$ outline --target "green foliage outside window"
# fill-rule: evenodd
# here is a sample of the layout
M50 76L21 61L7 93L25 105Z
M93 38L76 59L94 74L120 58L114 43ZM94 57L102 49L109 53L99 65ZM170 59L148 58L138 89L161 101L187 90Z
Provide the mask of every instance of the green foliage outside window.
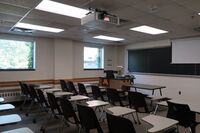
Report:
M28 41L22 41L8 40L0 39L0 70L10 70L27 69L34 69L34 46L35 48L34 42Z

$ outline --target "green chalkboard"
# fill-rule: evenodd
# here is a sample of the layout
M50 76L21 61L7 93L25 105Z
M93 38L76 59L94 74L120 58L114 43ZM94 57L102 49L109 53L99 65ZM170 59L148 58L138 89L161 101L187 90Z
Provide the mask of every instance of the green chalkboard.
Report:
M200 75L200 65L198 64L171 64L171 47L165 47L163 48L146 49L132 50L128 50L128 71L131 72L135 72L152 73L171 74L191 75Z

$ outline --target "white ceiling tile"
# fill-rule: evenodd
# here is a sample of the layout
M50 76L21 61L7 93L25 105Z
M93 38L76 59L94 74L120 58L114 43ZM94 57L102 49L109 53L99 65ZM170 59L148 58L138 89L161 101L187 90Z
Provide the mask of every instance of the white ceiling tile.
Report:
M31 11L22 21L23 22L47 26L61 28L66 29L62 33L56 34L46 32L36 31L31 34L28 34L16 32L9 32L10 27L11 27L18 21L22 18L26 12L37 5L41 0L0 0L0 33L5 33L26 35L31 36L38 36L54 38L64 38L86 42L94 43L107 44L114 44L119 45L124 44L128 44L136 42L141 42L155 40L175 38L185 37L192 36L200 35L200 32L194 31L194 28L200 27L200 18L197 14L200 10L199 6L200 4L200 0L122 0L64 0L53 0L55 1L74 6L84 8L99 8L107 11L110 13L128 21L129 22L119 26L107 26L99 25L95 27L89 26L91 27L81 26L81 20L79 19L55 14L42 11L36 10ZM137 26L144 25L143 24L169 31L169 33L155 36L128 30L131 28ZM124 38L126 39L120 43L116 43L94 39L93 36L98 34L102 34Z
M0 21L7 21L12 22L16 22L22 18L19 16L17 16L5 14L0 13Z
M55 22L60 23L64 23L68 25L75 25L79 26L81 24L81 20L77 18L67 17L68 16L59 15L55 14L42 11L37 10L33 10L27 17L28 18L34 19L42 21Z
M32 8L36 6L40 1L43 1L41 0L0 0L0 3L10 4L10 5L22 7L27 8Z
M21 8L19 7L6 4L4 4L0 3L0 13L9 14L10 15L23 16L30 10L26 8Z
M150 13L159 12L160 10L161 9L166 6L172 5L175 3L169 0L147 0L145 1L144 1L138 4L132 6L139 10Z
M172 1L176 2L186 8L193 11L198 13L199 11L200 13L200 0L172 0Z

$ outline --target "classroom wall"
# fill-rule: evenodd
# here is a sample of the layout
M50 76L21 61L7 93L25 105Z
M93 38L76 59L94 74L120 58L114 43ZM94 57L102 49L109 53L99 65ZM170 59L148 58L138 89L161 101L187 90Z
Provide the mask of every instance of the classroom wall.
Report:
M56 39L54 40L55 48L55 59L54 57L55 62L54 77L54 79L66 79L70 78L69 79L73 77L73 55L72 57L73 53L73 41L69 40L60 39Z
M4 34L0 34L2 38L22 40L32 40L36 42L36 70L34 71L0 71L0 82L7 81L33 80L59 79L83 78L92 77L97 77L104 76L103 70L83 70L83 49L85 45L89 45L93 46L98 44L88 44L70 40L64 39L54 39L39 37L33 37L14 35ZM119 46L109 45L99 45L104 47L104 54L105 52L104 59L105 69L115 69L118 64L118 52L120 48ZM109 64L108 62L109 59ZM112 65L107 65L110 64Z
M199 96L200 94L200 77L198 78L190 76L191 77L178 77L174 75L169 76L163 75L157 75L149 74L151 75L145 74L134 74L136 78L135 81L137 83L151 84L162 85L166 86L166 87L163 91L164 96L173 97L171 98L178 97L187 97L187 99L193 99L200 100ZM131 49L137 49L150 48L161 47L170 46L170 40L162 40L160 41L156 41L143 43L133 44L125 46L124 52L125 54L124 58L125 66L125 71L127 74L128 70L128 50ZM150 93L149 91L145 91L144 93ZM159 95L158 91L157 90L156 95ZM181 95L179 95L179 90L181 93Z
M40 38L28 37L13 35L1 34L1 38L7 39L26 40L32 40L37 42L36 49L36 70L34 71L0 71L0 81L10 81L29 80L36 80L49 79L53 79L54 77L54 72L53 74L54 68L54 44L53 39L45 38Z

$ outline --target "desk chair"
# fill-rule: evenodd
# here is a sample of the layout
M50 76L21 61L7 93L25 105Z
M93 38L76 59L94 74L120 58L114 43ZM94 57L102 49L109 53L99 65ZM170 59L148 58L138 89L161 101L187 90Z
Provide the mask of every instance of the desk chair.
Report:
M69 89L69 92L71 92L75 94L76 96L78 93L72 81L67 81L67 85Z
M69 93L69 89L66 82L64 81L66 80L60 80L60 83L62 91L65 91L63 92L68 91Z
M91 86L93 97L96 101L99 97L100 97L102 101L106 101L105 100L101 91L100 92L100 88L97 86L93 85Z
M195 133L195 129L198 124L200 124L200 122L196 122L195 117L195 112L192 112L187 104L183 104L175 103L168 101L167 102L168 106L168 110L167 117L173 119L174 119L179 121L179 125L184 126L182 127L188 128L190 129L192 133Z
M62 112L59 105L58 104L57 100L53 93L48 93L47 91L47 97L49 105L51 110L51 114L49 119L48 118L47 122L50 121L50 120L52 117L53 116L55 117L53 118L58 118L58 116L62 116ZM40 131L43 131L41 132L45 133L46 129L46 125L47 123L45 125L41 126Z
M108 113L106 113L108 126L109 130L109 133L136 133L135 129L131 121L125 118L117 116L112 115Z
M88 96L88 94L84 85L85 84L79 83L78 84L79 93L80 95L84 95Z
M49 105L44 95L42 90L41 89L37 89L36 91L38 95L40 106L41 104L41 108L42 106L44 110L47 111L48 111Z
M24 98L24 100L21 106L20 107L21 112L22 111L24 106L26 103L26 102L30 97L29 93L30 94L29 90L28 85L22 82L19 82L20 87L21 89L21 93Z
M122 102L122 101L118 92L116 89L108 88L107 89L107 94L108 100L111 104L115 106L117 101L120 105L121 106L125 106Z
M57 100L53 93L48 93L47 91L47 97L49 105L53 115L55 116L58 115L62 115L62 113L57 101Z
M40 100L35 89L35 85L28 85L29 91L30 95L29 93L31 100L31 104L30 104L26 113L26 115L27 117L32 110L33 110L33 106L35 103L39 105L41 104L39 102ZM33 119L33 123L36 123L36 119L34 117ZM39 107L41 107L40 105Z
M80 123L80 122L77 117L73 107L70 101L66 99L62 98L60 98L60 104L64 118L65 118L65 120L62 127L67 123L68 123L68 122L72 124L76 124L78 128ZM70 120L70 118L73 118L73 121Z
M147 106L145 98L145 95L139 92L133 92L129 91L128 93L129 105L131 109L133 107L137 112L146 113L150 113L150 112ZM144 111L139 110L142 108Z
M93 129L97 129L98 133L103 133L103 131L100 125L95 113L93 109L89 107L83 105L77 104L78 113L79 115L80 121L82 128L84 128L86 132L86 133L90 133L90 130Z

